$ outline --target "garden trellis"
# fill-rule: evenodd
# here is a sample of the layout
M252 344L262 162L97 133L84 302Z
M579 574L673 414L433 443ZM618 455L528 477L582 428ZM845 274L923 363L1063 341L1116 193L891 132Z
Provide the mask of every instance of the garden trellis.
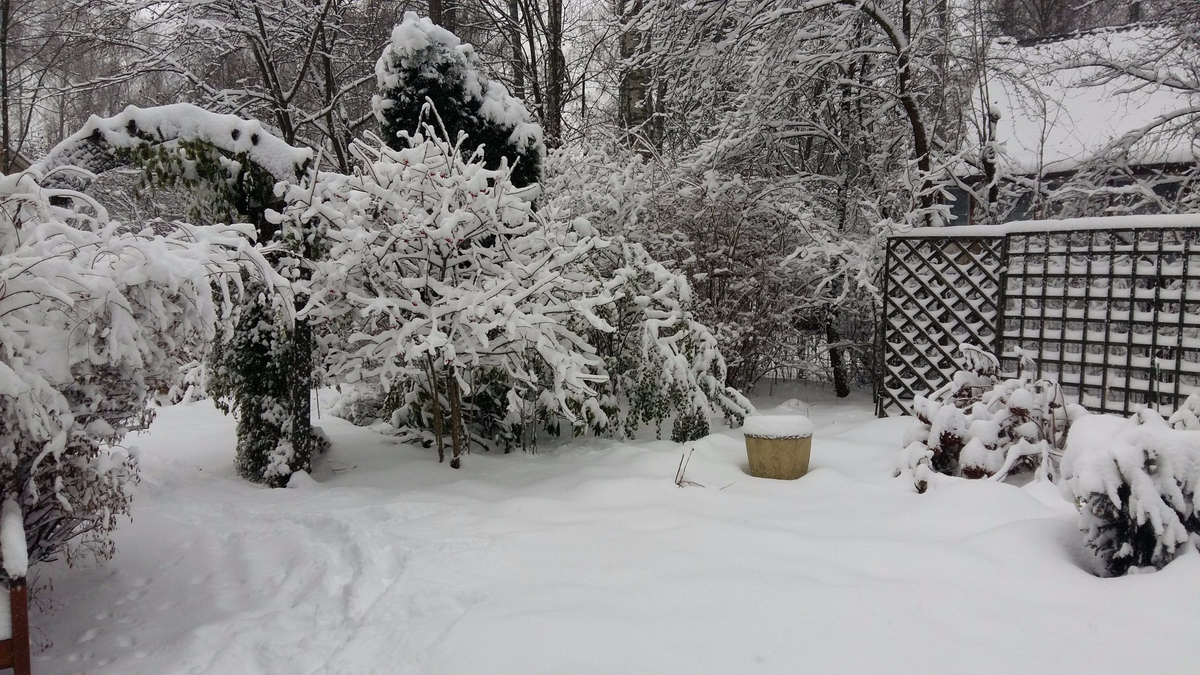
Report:
M876 390L877 414L910 414L912 397L936 390L953 376L958 343L967 341L996 353L1006 371L1016 372L1020 352L1032 357L1039 377L1059 381L1067 402L1078 402L1095 411L1128 414L1147 407L1169 416L1191 393L1200 392L1200 215L1134 216L1012 223L1004 225L921 229L893 236L888 243L879 351L881 373Z

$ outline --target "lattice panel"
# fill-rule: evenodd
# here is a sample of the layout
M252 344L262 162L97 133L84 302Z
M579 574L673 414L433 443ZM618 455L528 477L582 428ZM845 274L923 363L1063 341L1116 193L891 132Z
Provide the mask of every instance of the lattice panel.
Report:
M1089 230L1009 234L1006 240L1002 332L998 351L1005 371L1015 372L1014 348L1022 348L1035 358L1039 376L1059 380L1068 401L1079 402L1095 411L1131 413L1149 406L1168 416L1189 394L1200 391L1200 231L1194 228Z
M1003 237L931 237L894 237L889 239L885 267L884 312L879 341L879 360L882 370L877 392L877 415L910 414L914 395L929 393L945 384L956 369L957 346L965 340L989 350L995 347L996 327Z

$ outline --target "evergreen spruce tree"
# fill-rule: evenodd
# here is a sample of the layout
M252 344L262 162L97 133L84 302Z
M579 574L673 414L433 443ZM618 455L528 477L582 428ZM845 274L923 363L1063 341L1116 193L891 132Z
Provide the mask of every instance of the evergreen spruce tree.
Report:
M470 155L482 144L486 169L496 169L505 157L512 170L511 181L514 186L523 187L539 181L544 150L541 127L532 121L522 102L509 94L503 85L487 78L472 47L462 43L454 34L411 12L407 12L402 23L396 26L376 68L380 93L374 99L375 114L380 121L384 140L392 149L405 149L409 143L403 135L422 131L422 122L444 128L452 143L460 133L467 133L467 142L462 145L464 154ZM432 102L432 112L425 107Z

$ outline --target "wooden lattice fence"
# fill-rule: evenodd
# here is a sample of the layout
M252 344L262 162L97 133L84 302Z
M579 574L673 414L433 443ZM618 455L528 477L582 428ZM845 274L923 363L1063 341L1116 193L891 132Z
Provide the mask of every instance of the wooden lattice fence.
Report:
M1094 411L1130 413L1148 406L1168 415L1190 394L1200 392L1200 216L1158 216L1151 220L1136 217L1014 223L1004 226L919 230L889 239L885 269L884 303L878 349L881 371L876 394L878 415L910 414L912 397L930 392L946 383L957 367L957 344L967 340L996 354L1007 372L1017 371L1017 348L1034 358L1039 376L1058 380L1068 401L1081 403Z
M898 236L889 238L886 257L881 349L878 360L882 373L877 382L877 413L882 416L891 413L910 414L912 397L935 390L947 382L955 370L958 344L967 341L989 349L994 349L998 304L1003 237L970 235L957 237L952 233L942 236ZM939 234L957 228L943 228Z

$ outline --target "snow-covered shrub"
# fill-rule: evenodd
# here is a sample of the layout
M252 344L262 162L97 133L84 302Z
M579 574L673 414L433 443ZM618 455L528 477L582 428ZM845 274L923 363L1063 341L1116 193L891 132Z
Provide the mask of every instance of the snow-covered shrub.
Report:
M470 137L463 148L468 156L482 144L486 168L497 169L504 158L512 169L510 179L513 185L522 187L538 182L544 150L541 127L532 122L521 100L510 95L501 83L488 79L472 46L461 42L457 36L413 12L406 12L402 22L393 29L390 40L375 67L380 92L373 101L375 113L380 122L384 141L393 149L403 149L409 144L404 135L421 131L421 122L427 122L444 131L454 141L461 131ZM425 106L432 101L432 110Z
M725 385L726 367L717 338L692 313L692 292L686 277L655 261L643 246L616 236L607 247L596 249L593 256L596 276L605 279L603 293L612 300L594 309L608 327L593 325L585 332L589 343L604 362L605 379L601 384L602 408L616 413L619 433L632 437L640 425L647 424L658 430L666 419L673 419L671 439L681 443L709 434L709 419L715 409L737 424L753 407L738 391Z
M255 280L245 279L242 292L237 293L229 329L218 331L206 371L206 389L219 409L237 416L237 441L235 465L242 478L274 487L285 487L293 471L309 471L312 457L326 450L326 445L310 426L310 399L312 386L313 356L311 330L303 320L290 321L288 317L292 310L292 293L275 293ZM290 265L272 254L272 263L289 278Z
M550 203L589 219L604 236L623 236L645 247L652 257L686 276L693 291L694 311L698 320L711 328L728 363L728 385L746 389L765 376L782 370L809 379L837 381L844 393L853 373L863 373L871 358L875 289L871 280L877 273L881 250L875 232L833 228L813 208L813 193L800 186L742 174L722 164L666 167L647 160L615 141L598 141L554 151L547 159L545 193ZM808 353L796 347L799 335L815 347Z
M230 279L238 281L236 257L254 261L259 274L269 274L264 260L250 248L245 229L226 227L197 227L160 221L137 226L110 221L101 207L79 193L40 188L33 172L0 177L0 489L6 499L16 499L24 516L30 563L86 552L102 558L114 550L109 535L119 515L127 513L138 463L119 443L129 430L146 427L153 418L152 397L174 382L180 365L203 353L219 317L217 301L228 297Z
M40 170L76 164L104 171L127 164L139 169L141 188L176 191L186 204L189 217L200 223L243 222L252 224L270 262L287 278L305 278L308 269L298 260L315 257L318 240L297 229L288 239L280 236L278 224L267 219L268 213L283 206L275 184L294 181L313 161L312 149L294 147L269 133L258 121L214 113L186 103L141 109L133 106L110 118L92 117L84 127L57 146L37 165ZM238 416L237 468L246 479L282 486L291 471L308 469L308 456L324 447L310 432L310 391L312 387L312 333L303 321L292 322L296 304L306 300L284 284L278 290L247 277L242 290L233 290L234 309L229 330L218 330L209 362L199 372L205 390L221 408ZM44 184L83 188L92 176L60 171L44 177ZM183 389L174 395L189 395Z
M1169 423L1173 429L1195 431L1200 431L1200 395L1196 394L1192 394L1185 401L1169 418Z
M167 399L171 404L188 403L207 398L206 387L206 373L205 364L197 360L193 360L181 366L179 370L179 377L166 394Z
M379 386L355 385L343 385L340 389L337 397L327 410L328 414L346 420L357 426L367 426L383 418L387 396Z
M642 248L600 237L585 219L568 219L551 206L535 212L530 199L538 189L514 187L507 168L488 169L479 153L464 158L459 141L414 136L408 149L353 147L364 168L354 176L323 174L290 190L284 222L297 224L319 216L327 225L330 254L316 266L308 317L324 322L328 367L334 381L375 383L387 390L393 422L441 450L448 435L455 467L470 443L487 448L530 447L540 429L609 433L633 430L639 422L661 422L674 411L679 423L674 435L690 439L705 432L710 414L744 415L750 404L723 385L724 367L711 335L690 315L687 281L652 261ZM631 383L653 391L639 400ZM638 409L641 400L656 410Z
M986 351L965 343L959 346L963 366L945 386L927 396L917 396L912 404L916 419L904 436L904 448L897 475L910 470L919 493L926 491L932 473L1001 480L1010 475L1026 472L1048 464L1051 452L1063 449L1071 419L1085 411L1077 406L1066 406L1057 383L1046 380L1035 380L1030 365L1023 356L1021 372L1014 378L1002 379L996 358Z
M1174 429L1153 410L1145 409L1131 420L1109 415L1092 415L1074 422L1061 466L1062 488L1081 508L1080 524L1089 544L1103 561L1107 575L1120 576L1135 568L1162 568L1181 552L1190 539L1200 543L1200 514L1197 510L1196 493L1200 483L1200 431Z

